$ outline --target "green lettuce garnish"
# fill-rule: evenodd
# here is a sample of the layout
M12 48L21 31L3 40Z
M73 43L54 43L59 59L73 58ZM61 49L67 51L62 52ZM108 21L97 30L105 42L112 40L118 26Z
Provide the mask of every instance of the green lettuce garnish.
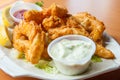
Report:
M93 60L91 61L95 63L96 62L102 62L102 59L99 57L95 55L94 55L91 60Z
M35 3L35 4L41 7L43 7L44 2L42 1L38 2Z
M38 64L35 64L35 68L36 67L43 70L48 73L54 74L58 73L58 71L54 64L53 65L53 61L50 61L40 60Z
M25 54L23 52L19 52L19 54L17 56L18 59L25 59Z

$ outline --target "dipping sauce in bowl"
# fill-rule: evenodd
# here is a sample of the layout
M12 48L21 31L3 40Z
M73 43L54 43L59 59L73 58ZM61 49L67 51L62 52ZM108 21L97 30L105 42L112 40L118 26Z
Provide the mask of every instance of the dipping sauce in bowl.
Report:
M11 17L12 17L14 21L18 23L23 19L23 15L25 11L30 10L36 10L40 11L43 9L37 5L33 3L26 2L22 1L16 1L11 7L9 12Z
M28 11L25 9L21 9L23 10L19 10L14 13L13 16L19 19L23 19L23 15L25 11Z
M69 61L72 63L76 63L74 62L79 61L81 60L87 56L88 56L88 54L92 48L91 43L85 42L87 41L79 40L74 40L64 39L54 45L51 49L51 52L50 52L52 56L57 58L58 59L62 60Z
M49 55L53 60L55 64L55 65L60 72L66 75L74 75L82 73L88 69L86 68L88 68L91 61L92 56L93 56L96 49L96 45L95 44L92 40L87 37L79 35L65 35L67 36L63 36L56 39L51 42L48 46L48 53Z

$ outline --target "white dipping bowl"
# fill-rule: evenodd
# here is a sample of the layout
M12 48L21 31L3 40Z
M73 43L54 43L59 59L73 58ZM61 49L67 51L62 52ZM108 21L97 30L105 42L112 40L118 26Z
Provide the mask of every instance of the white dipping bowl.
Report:
M19 18L14 17L14 13L17 11L25 9L23 10L36 10L41 11L43 9L37 5L33 3L30 3L21 1L17 1L11 6L13 7L11 7L9 12L11 17L12 17L14 21L19 23L22 19L17 19Z
M80 35L65 35L67 36L63 36L56 39L51 42L48 46L47 50L49 55L53 60L55 64L55 65L60 72L66 75L73 75L80 74L87 70L87 68L88 68L91 61L91 59L94 54L96 49L96 45L95 44L90 38ZM85 41L89 43L91 43L91 47L92 47L88 55L80 61L76 61L75 63L72 63L63 59L62 60L55 57L51 54L51 49L54 45L64 39L73 40L80 40Z

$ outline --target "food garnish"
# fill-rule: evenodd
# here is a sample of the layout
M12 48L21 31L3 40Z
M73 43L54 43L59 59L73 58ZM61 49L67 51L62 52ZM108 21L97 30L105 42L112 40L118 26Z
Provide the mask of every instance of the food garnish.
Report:
M100 57L93 55L92 59L90 60L94 63L99 62L102 62L102 59Z
M43 7L44 3L43 1L39 1L41 2L36 2L35 4L41 7Z
M25 59L25 54L23 52L19 52L19 54L17 56L18 59Z
M2 17L3 23L5 27L13 27L14 26L14 22L9 13L9 11L11 7L10 5L8 6L4 8L3 7L2 13Z
M6 47L11 47L12 45L8 31L8 28L4 26L0 26L0 45Z
M40 60L39 63L35 64L35 68L36 67L43 70L48 73L55 74L59 72L55 66L53 62L53 61Z

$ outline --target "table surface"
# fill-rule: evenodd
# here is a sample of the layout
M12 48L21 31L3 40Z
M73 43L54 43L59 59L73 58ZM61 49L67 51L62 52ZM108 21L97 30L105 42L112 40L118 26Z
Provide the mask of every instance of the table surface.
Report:
M113 37L118 41L119 44L120 42L120 19L119 21L120 17L120 0L43 0L41 1L44 1L44 7L48 7L49 6L54 2L60 5L62 5L66 7L68 9L69 13L74 14L80 12L86 12L86 11L97 17L99 20L103 21L106 27L106 32ZM87 79L85 80L120 80L120 69L110 72L100 75ZM0 71L0 80L38 80L38 79L27 77L22 77L14 78L8 75L4 72L1 69ZM10 4L11 4L15 1L17 0L0 0L0 8L2 8L7 5ZM25 0L23 1L32 2L36 2L41 0L39 0Z

